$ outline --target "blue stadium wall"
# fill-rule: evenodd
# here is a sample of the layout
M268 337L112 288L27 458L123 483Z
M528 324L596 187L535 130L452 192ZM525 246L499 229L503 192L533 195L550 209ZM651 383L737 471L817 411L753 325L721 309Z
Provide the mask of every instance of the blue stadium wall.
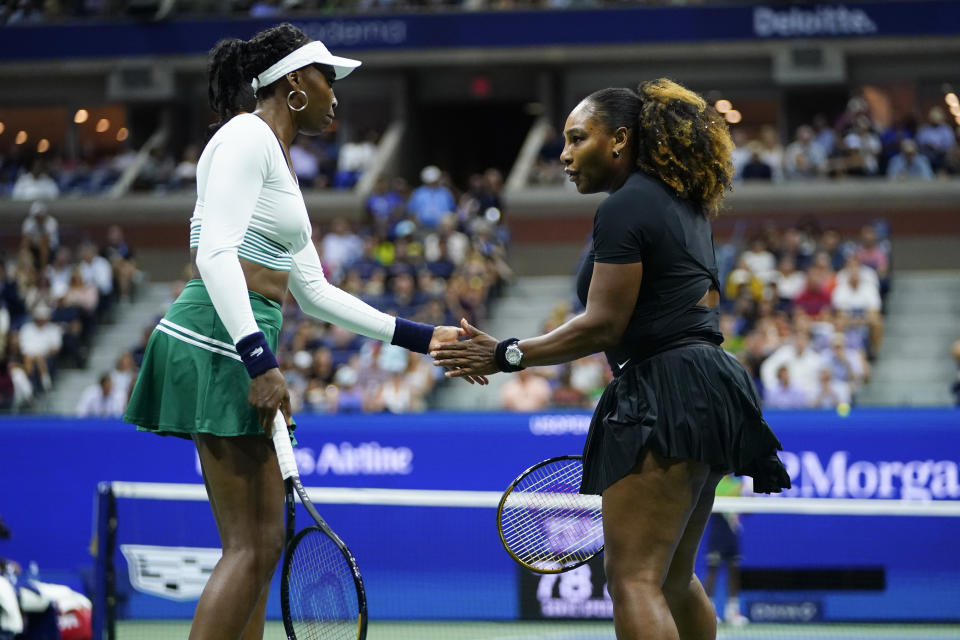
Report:
M535 580L517 569L499 546L491 507L326 506L322 511L355 551L367 582L373 618L424 618L510 619L545 616L604 616L610 609L600 582L586 603L563 603L556 584ZM0 542L0 556L39 564L41 578L90 589L97 485L106 480L201 483L196 455L190 442L140 433L118 421L29 417L0 419L0 513L13 532L12 539ZM437 490L500 491L523 469L542 458L580 451L590 416L583 413L519 414L432 413L416 415L301 416L298 459L307 487L363 487ZM751 611L822 620L960 620L960 557L956 552L959 518L744 515L743 564L746 569L881 569L883 587L861 590L745 591L744 602ZM785 446L784 457L795 487L779 500L799 496L841 499L960 500L960 412L945 410L855 410L846 418L829 411L771 412L769 418ZM120 543L213 548L218 546L213 520L205 502L118 501ZM122 618L187 618L195 604L191 598L159 597L130 588L123 554L117 554Z

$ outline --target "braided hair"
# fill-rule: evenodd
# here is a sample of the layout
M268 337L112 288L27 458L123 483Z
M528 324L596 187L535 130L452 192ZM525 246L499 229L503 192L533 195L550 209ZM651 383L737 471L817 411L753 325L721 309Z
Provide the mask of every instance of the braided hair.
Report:
M730 155L734 147L726 122L704 99L692 91L666 78L640 83L636 90L621 88L603 89L588 96L594 115L612 131L624 126L632 131L633 139L630 152L637 168L657 177L676 191L680 197L691 201L707 216L717 215L727 191L732 189L733 168Z
M208 94L210 106L218 115L218 122L210 127L214 131L239 113L253 110L256 99L262 99L272 93L277 81L265 87L260 87L255 95L250 84L253 78L292 52L310 41L309 37L300 29L288 23L283 23L260 32L248 41L236 38L228 38L219 41L211 51L209 57L209 77Z

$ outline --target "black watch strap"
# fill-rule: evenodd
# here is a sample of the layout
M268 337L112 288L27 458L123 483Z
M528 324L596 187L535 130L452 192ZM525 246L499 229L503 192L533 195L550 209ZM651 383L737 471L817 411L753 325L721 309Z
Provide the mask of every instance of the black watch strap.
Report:
M519 342L519 338L509 338L498 343L495 352L495 362L500 372L514 372L522 370L525 367L512 365L506 361L506 351L509 346Z

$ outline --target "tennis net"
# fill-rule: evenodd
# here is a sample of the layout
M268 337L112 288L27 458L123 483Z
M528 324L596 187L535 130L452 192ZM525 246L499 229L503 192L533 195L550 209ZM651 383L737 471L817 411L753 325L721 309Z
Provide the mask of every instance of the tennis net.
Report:
M960 526L960 502L759 497L719 497L698 563L698 575L708 578L707 557L720 560L714 596L720 616L727 615L720 639L768 638L772 640L882 638L941 640L960 638L960 559L955 549ZM540 576L518 568L502 549L494 526L498 492L382 489L309 488L310 499L354 552L365 580L370 614L369 640L509 640L520 639L607 640L614 638L601 558L565 574ZM202 485L112 482L98 488L95 640L154 640L186 637L196 600L219 556L217 534ZM285 638L279 619L279 589L275 580L268 609L267 640ZM739 566L741 590L731 611L727 575L731 564ZM297 522L309 522L301 507Z

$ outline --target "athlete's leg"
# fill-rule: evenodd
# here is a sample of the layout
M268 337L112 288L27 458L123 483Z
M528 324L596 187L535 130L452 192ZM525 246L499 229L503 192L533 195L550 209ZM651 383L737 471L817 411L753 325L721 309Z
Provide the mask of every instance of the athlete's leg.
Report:
M648 450L642 454L639 462L632 472L606 490L603 495L603 512L605 541L604 562L610 593L613 600L615 626L618 640L678 640L678 632L662 589L672 558L710 472L707 464L686 460L670 460Z
M223 555L212 573L198 604L189 638L193 640L258 640L262 637L266 592L282 552L284 537L283 484L270 440L263 436L246 436L227 438L200 434L194 436L223 548Z
M712 509L715 489L721 475L710 473L703 485L696 505L687 523L686 528L674 553L663 587L663 591L678 631L680 640L714 640L717 634L715 610L710 599L694 572L694 567L700 542Z

